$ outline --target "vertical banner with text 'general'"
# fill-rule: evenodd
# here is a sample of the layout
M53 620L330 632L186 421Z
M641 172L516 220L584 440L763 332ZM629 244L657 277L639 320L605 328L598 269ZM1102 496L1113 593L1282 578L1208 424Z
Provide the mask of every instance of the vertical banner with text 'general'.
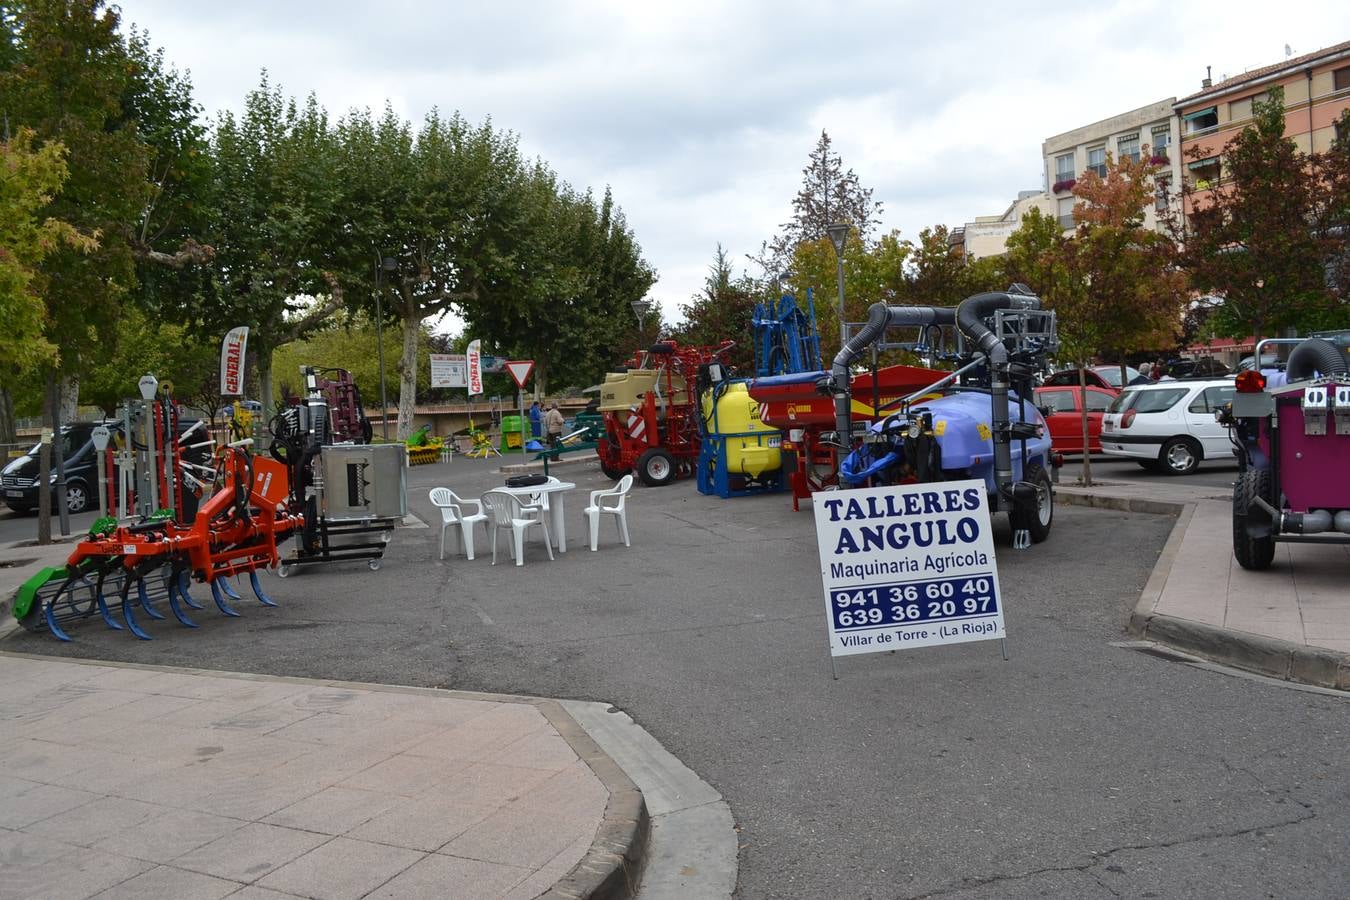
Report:
M226 334L222 344L220 368L220 391L223 396L242 396L244 392L244 376L246 347L249 330L247 326L239 326L232 329Z
M467 391L469 396L483 393L481 357L481 340L475 340L469 343L466 351L468 372L468 386Z

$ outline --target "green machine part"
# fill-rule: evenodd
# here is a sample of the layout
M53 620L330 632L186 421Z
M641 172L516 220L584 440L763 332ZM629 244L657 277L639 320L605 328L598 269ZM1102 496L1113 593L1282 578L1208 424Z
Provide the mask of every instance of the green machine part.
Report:
M67 577L67 567L45 567L32 577L21 586L16 596L13 607L13 612L16 619L20 620L24 619L32 608L35 599L40 588L51 582L63 580Z

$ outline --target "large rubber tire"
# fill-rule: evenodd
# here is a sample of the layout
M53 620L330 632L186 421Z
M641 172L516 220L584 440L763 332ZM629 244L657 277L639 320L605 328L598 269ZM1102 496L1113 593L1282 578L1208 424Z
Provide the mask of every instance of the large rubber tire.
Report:
M90 506L90 498L88 488L84 481L76 479L66 483L66 495L67 509L70 514L76 514L84 512Z
M1203 451L1199 444L1190 437L1174 437L1164 443L1160 452L1158 462L1162 471L1166 474L1176 476L1190 475L1195 472L1203 456Z
M652 487L662 486L672 482L677 477L677 469L673 456L666 450L658 447L647 450L639 459L636 467L638 476L645 486Z
M1045 468L1039 464L1031 464L1026 467L1023 479L1036 485L1038 496L1037 508L1026 514L1014 508L1010 513L1009 520L1013 529L1028 529L1033 543L1041 543L1047 539L1053 523L1053 487L1049 474Z
M1234 487L1232 512L1233 526L1233 555L1243 569L1258 571L1270 568L1275 552L1275 541L1273 535L1256 539L1248 533L1248 510L1253 504L1253 499L1258 496L1270 502L1270 470L1249 468L1240 473Z

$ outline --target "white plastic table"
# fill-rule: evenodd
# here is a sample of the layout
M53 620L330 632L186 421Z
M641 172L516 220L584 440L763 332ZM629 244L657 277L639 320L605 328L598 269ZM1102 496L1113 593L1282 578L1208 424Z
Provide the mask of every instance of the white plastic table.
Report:
M550 494L555 495L549 499L549 527L558 553L566 553L564 501L565 492L576 489L575 483L559 481L520 487L498 487L492 489L512 494L527 501L532 496L538 494Z

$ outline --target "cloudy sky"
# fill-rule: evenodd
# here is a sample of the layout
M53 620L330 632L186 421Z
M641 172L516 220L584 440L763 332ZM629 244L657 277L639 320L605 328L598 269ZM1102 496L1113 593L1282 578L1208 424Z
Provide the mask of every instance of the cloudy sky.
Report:
M1342 0L1290 0L1277 4L1247 0L1140 0L1091 4L1035 2L768 2L501 0L494 2L251 0L199 3L176 0L123 0L123 21L145 28L173 65L188 70L206 114L238 108L264 68L288 95L314 94L334 118L352 108L392 106L414 122L434 106L513 130L528 154L540 156L575 187L612 188L659 280L650 293L671 320L702 284L719 242L740 262L785 222L808 155L824 128L845 162L884 205L882 226L912 238L928 224L955 225L1004 210L1020 189L1042 189L1040 143L1047 137L1153 102L1198 91L1207 64L1218 79L1271 63L1350 39L1350 4Z

